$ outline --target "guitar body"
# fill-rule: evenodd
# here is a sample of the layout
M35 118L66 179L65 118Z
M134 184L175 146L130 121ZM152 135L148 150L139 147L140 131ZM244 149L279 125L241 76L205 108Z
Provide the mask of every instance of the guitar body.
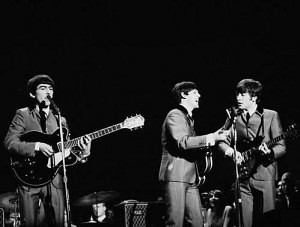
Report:
M255 172L257 166L257 162L255 156L247 161L245 161L238 165L239 179L243 181L249 179Z
M213 160L212 156L213 152L212 153L212 148L204 148L202 152L202 157L198 158L197 165L199 178L199 181L198 185L202 185L205 183L206 179L206 174L211 171L213 164Z
M200 153L199 157L196 158L196 164L198 169L199 181L198 185L203 185L206 179L206 174L211 171L213 164L213 159L212 157L213 151L215 147L213 146L207 146L200 148L199 154ZM232 118L228 118L222 128L222 130L229 130L232 125L234 119Z
M40 187L52 181L59 169L62 165L62 161L56 165L50 168L46 165L48 165L49 158L45 156L42 152L36 152L35 156L16 156L18 155L11 156L11 166L14 173L18 180L24 184L28 186L35 187ZM21 136L21 140L28 142L42 142L51 145L55 152L60 152L60 147L58 147L57 143L60 142L60 134L59 129L52 134L46 134L41 132L35 131L31 131L26 133ZM74 165L77 161L77 157L71 152L65 159L66 166ZM65 128L63 128L63 132L64 142L66 139L66 135L68 135L68 130Z
M259 157L261 153L258 150L258 148L262 142L264 138L265 137L259 136L252 141L243 141L243 145L239 146L240 148L238 149L241 153L243 157L244 161L239 164L238 165L239 176L240 180L245 180L250 178L255 172L256 168L259 164Z
M258 149L260 145L261 145L264 138L263 136L258 136L252 141L244 141L240 144L243 146L238 146L238 149L241 153L243 158L243 162L238 165L239 176L240 180L246 180L250 178L255 172L258 166L259 165L263 163L264 159L264 154ZM295 124L293 124L289 126L287 131L280 135L266 142L265 143L268 148L272 148L276 143L286 138L297 138L300 134L298 129L297 129Z
M21 141L28 142L42 142L51 145L55 153L49 158L45 156L42 152L36 152L35 156L25 156L11 155L11 167L17 179L25 185L33 187L40 187L45 185L52 181L62 165L63 165L63 159L61 151L61 144L60 129L51 134L47 134L37 131L31 131L24 133L21 137ZM89 136L93 140L112 133L124 128L132 130L134 129L141 128L144 124L145 119L140 114L126 119L122 122L96 131L85 135ZM76 149L82 137L80 137L68 140L68 129L63 127L62 130L63 142L65 151L71 151L69 152L65 152L65 157L64 161L66 166L74 165L78 160L80 149Z

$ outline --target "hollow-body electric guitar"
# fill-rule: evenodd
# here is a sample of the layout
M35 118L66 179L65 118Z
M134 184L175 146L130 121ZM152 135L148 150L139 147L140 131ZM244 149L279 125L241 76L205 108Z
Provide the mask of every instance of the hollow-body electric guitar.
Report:
M201 156L197 158L196 164L198 172L198 185L202 185L205 183L206 179L206 174L210 172L213 166L213 152L215 148L215 146L205 146L200 148L199 156ZM232 125L234 120L234 116L229 113L229 117L226 121L224 125L221 129L224 130L229 130Z
M62 149L59 129L57 129L53 134L47 134L37 131L28 131L21 136L21 140L27 142L42 142L51 145L55 153L50 157L46 157L42 152L38 152L33 156L29 156L11 155L11 167L17 179L25 185L33 187L39 187L47 184L54 178L60 168L63 165L63 156L64 158L66 166L74 165L79 159L79 149L71 149L77 147L81 138L87 135L85 135L71 140L66 140L68 133L68 128L62 128L64 140ZM106 128L87 134L93 140L117 131L123 129L136 129L141 128L144 124L145 119L140 114L133 117L127 118L122 122ZM66 153L62 156L62 150Z

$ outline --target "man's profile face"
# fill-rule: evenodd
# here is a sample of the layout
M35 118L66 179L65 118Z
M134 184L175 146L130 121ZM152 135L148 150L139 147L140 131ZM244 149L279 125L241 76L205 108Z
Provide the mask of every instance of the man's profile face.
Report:
M236 98L239 109L244 109L248 110L250 108L254 106L252 105L256 105L257 96L256 98L256 96L254 97L250 97L252 96L248 93L250 92L246 92L244 93L238 93L236 96Z
M186 104L192 109L200 108L199 107L199 99L201 96L198 91L197 89L192 89L194 90L189 91L187 95L183 95L183 96L185 99Z

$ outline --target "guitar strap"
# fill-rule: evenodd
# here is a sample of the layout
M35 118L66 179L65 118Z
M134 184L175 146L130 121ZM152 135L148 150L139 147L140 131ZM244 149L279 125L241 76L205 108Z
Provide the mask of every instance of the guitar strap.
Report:
M262 128L262 136L264 136L264 115L262 112L261 122L256 135L256 139L258 137L261 130Z

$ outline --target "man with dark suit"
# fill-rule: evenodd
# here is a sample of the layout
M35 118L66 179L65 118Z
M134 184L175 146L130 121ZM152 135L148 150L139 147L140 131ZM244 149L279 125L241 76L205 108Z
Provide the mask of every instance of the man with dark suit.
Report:
M44 141L35 133L36 137L26 141L23 137L26 133L37 132L50 135L59 129L59 119L58 115L50 105L50 97L52 100L54 93L54 80L49 76L44 74L40 74L34 76L28 80L27 86L27 90L30 100L28 106L17 110L12 120L4 141L4 146L12 157L16 157L18 161L15 167L19 166L23 170L29 169L25 176L32 176L32 179L38 179L34 174L43 173L42 167L48 168L53 168L59 164L56 157L60 157L61 153L55 151L54 147ZM19 201L21 225L25 227L43 227L47 226L64 227L65 200L63 180L63 175L60 169L53 177L53 179L46 180L43 185L38 184L29 185L20 180L18 186ZM88 135L81 138L76 148L79 152L77 159L84 162L90 154L91 144L91 139ZM65 128L69 128L65 117L62 117L61 123ZM33 174L29 171L33 164L37 167ZM66 156L70 153L70 149L65 149ZM43 165L44 160L49 160ZM34 160L29 162L28 159ZM21 167L24 163L25 167Z
M281 157L286 153L285 140L278 140L274 141L273 145L269 147L266 143L283 134L283 130L278 112L270 109L263 108L262 103L262 93L263 91L262 84L258 81L249 78L241 80L236 86L235 91L237 105L240 113L236 118L235 128L236 136L233 129L228 137L228 141L219 143L220 150L227 156L234 157L235 152L233 148L237 145L236 159L239 166L242 167L245 162L244 168L239 168L239 173L241 177L239 187L241 200L243 225L244 227L275 226L270 223L274 223L274 216L276 197L276 188L275 184L278 174L278 169L276 160ZM246 151L256 147L258 147L253 158L249 158ZM244 169L249 173L243 174L247 172Z
M200 148L204 146L213 145L221 140L225 140L229 132L220 130L210 134L197 136L194 130L194 123L192 117L192 111L199 107L199 101L200 95L195 83L188 81L184 81L176 84L172 90L173 94L178 106L170 111L167 115L162 126L161 142L162 144L162 156L159 174L159 179L162 183L164 189L164 193L166 206L166 213L165 226L170 226L181 227L187 224L193 227L199 227L203 226L203 219L201 213L202 207L198 187L198 180L199 174L197 166L193 157L195 153L201 152Z

